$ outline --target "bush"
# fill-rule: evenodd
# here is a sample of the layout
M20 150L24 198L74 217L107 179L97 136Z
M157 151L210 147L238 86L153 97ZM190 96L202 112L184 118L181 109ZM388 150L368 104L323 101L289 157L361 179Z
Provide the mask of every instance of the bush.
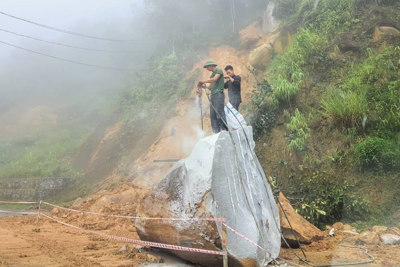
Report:
M297 212L309 221L322 229L324 224L338 221L344 219L351 221L363 220L368 218L371 212L370 204L364 200L348 193L350 186L347 181L341 182L337 181L336 179L319 172L315 172L309 177L304 177L300 179L302 180L294 183L299 186L294 187L289 190L289 198L294 197L300 201L292 203Z
M264 134L269 132L275 125L276 119L276 108L278 104L272 92L272 86L266 81L261 82L263 83L258 83L254 92L252 96L251 103L251 107L253 115L250 119L251 124L253 128L255 138L258 139Z
M394 142L380 138L376 137L367 137L367 138L355 146L354 150L355 160L358 165L363 168L366 169L387 170L394 167L398 166L399 154L399 149L398 145Z
M288 146L291 151L301 151L305 150L306 145L306 141L310 136L310 129L308 125L308 118L306 118L303 114L299 113L301 112L297 109L296 108L295 113L292 117L287 113L285 114L289 117L290 121L289 123L285 124L285 127L290 131L288 139L289 140L289 144Z

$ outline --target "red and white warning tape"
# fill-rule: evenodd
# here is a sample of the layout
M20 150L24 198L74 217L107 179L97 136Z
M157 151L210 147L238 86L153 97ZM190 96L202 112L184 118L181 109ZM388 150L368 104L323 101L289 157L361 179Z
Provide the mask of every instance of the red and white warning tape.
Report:
M40 202L16 202L4 201L0 201L0 204L37 204Z
M36 215L39 213L35 212L24 212L8 211L0 210L0 213L10 214L14 214L27 215Z
M265 249L259 245L242 234L238 232L231 227L224 223L222 223L225 227L243 239L248 242L256 246L260 249L264 251L265 253L266 251L267 256L270 258L273 256Z
M201 253L206 254L219 255L223 256L226 253L222 251L215 251L200 249L183 247L179 246L170 245L159 243L144 241L138 240L122 237L115 236L84 229L58 220L44 214L41 214L42 216L54 221L65 226L66 226L82 231L86 233L92 234L104 237L113 240L127 243L131 243L139 245L162 248L166 249L182 251Z
M132 219L153 220L158 220L179 221L210 221L221 222L225 222L225 219L221 218L166 218L146 217L125 216L121 215L110 215L94 212L77 210L75 209L67 208L55 205L50 203L44 202L41 203L43 204L72 212L78 213L95 215L104 217L119 218Z

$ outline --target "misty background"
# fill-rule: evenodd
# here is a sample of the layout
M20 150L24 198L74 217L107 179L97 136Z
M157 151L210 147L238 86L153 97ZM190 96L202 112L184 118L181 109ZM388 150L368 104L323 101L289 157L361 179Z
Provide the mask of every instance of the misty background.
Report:
M194 73L188 78L188 73L198 61L206 56L210 46L225 44L236 46L240 30L260 16L268 2L263 0L210 0L206 1L156 0L79 1L45 0L32 1L24 0L3 0L0 4L0 178L60 176L80 176L81 163L74 166L73 161L81 161L77 155L90 154L82 151L88 148L88 143L96 144L96 136L100 136L99 128L107 129L109 123L121 120L124 126L115 149L119 154L112 157L118 162L117 156L122 157L135 149L135 141L152 127L159 127L174 110L178 99L190 92L199 73ZM117 42L73 35L53 30L10 17L12 16L68 31L107 39L128 40L123 42ZM48 43L52 42L87 49L84 50ZM76 64L67 61L72 61L92 66ZM95 175L102 177L106 172ZM111 52L90 50L106 50Z

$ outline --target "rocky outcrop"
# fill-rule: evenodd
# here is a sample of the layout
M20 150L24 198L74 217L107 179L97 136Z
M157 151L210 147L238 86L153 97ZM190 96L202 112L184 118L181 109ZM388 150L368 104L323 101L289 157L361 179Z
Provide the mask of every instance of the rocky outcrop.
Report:
M280 249L279 215L271 190L264 173L257 158L254 158L254 144L251 127L246 127L245 131L241 129L231 133L225 132L205 138L198 142L189 157L177 163L154 190L143 200L138 209L138 216L153 217L175 217L189 219L194 218L225 217L227 224L267 250L270 255L228 230L227 239L230 266L264 266L279 255ZM221 250L221 224L207 221L176 221L136 220L137 231L141 239L156 242L212 250ZM171 251L178 256L188 261L208 266L218 266L222 264L221 256Z
M256 69L261 70L265 70L266 68L269 64L271 60L271 52L273 49L273 45L270 43L265 43L260 46L256 48L252 51L251 52L249 56L249 63Z
M279 200L290 222L290 225L281 209L279 209L281 224L281 229L283 234L289 245L294 246L298 245L296 238L297 237L301 243L308 244L321 239L324 237L324 233L301 216L294 210L290 203L284 195L280 192ZM295 237L293 233L294 229L296 236ZM292 231L291 225L293 229Z
M240 35L241 46L245 49L249 49L253 47L263 38L264 34L261 27L260 22L261 21L256 21L244 29L240 31L239 35Z
M376 27L374 32L373 39L376 42L380 41L385 38L396 37L400 37L400 31L397 29L393 27L387 26L379 26L377 27Z

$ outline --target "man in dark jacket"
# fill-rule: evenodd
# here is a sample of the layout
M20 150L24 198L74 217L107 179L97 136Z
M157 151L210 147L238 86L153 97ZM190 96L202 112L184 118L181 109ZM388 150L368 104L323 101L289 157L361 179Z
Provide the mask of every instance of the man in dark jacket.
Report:
M228 91L229 101L236 110L239 111L239 106L242 101L241 96L241 78L239 75L235 75L233 67L229 65L225 67L225 69L227 76L224 78L229 79L225 83L224 88L229 90Z
M218 68L216 63L212 60L208 60L204 66L208 71L212 72L211 76L209 80L200 81L200 84L211 83L210 91L211 89L211 95L210 99L211 103L210 108L210 117L211 121L212 129L214 133L218 133L221 131L228 131L226 123L226 117L224 109L224 75L222 70Z

